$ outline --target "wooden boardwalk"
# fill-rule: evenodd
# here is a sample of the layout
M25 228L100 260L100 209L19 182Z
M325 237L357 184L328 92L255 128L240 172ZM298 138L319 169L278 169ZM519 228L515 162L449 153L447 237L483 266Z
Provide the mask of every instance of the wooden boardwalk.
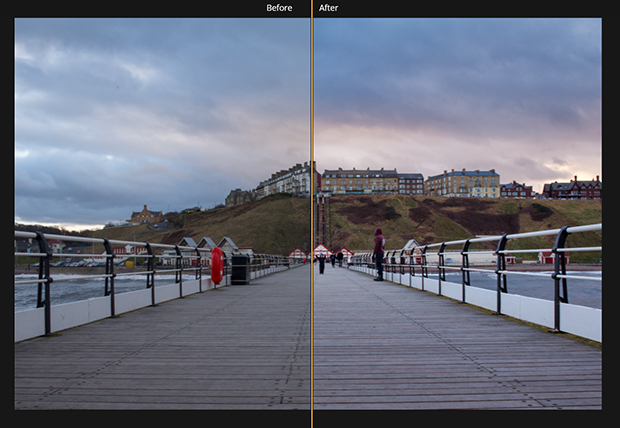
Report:
M369 276L342 268L327 266L323 275L314 274L313 409L474 409L602 409L602 349L561 336L428 293L387 282L376 283Z
M14 405L16 409L299 409L310 410L310 366L311 362L310 319L310 267L304 266L254 280L248 285L229 286L180 299L65 331L55 337L39 338L16 344L14 350Z
M310 268L306 266L254 280L250 285L224 287L62 332L57 337L39 338L14 344L14 405L16 409L284 409L317 410L317 416L331 409L602 409L602 353L601 349L428 293L385 282L376 284L369 276L342 268L327 267L324 276L315 267L313 353L311 362ZM311 397L311 363L314 389Z

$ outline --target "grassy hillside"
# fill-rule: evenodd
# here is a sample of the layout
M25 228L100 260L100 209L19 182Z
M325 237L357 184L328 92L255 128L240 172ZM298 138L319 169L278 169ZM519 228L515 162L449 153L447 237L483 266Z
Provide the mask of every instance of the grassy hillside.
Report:
M180 228L158 231L151 230L145 225L110 228L92 232L92 236L112 239L171 244L178 244L185 237L193 238L197 243L204 237L211 237L217 244L224 237L230 237L238 247L252 247L255 253L278 254L288 254L298 246L306 252L310 250L311 241L310 206L310 198L293 198L289 196L277 196L266 198L257 202L237 207L217 209L180 215L176 222Z
M382 196L333 196L330 205L331 247L334 251L346 245L351 251L372 249L375 227L381 226L387 239L387 250L400 249L413 237L420 245L462 239L481 235L500 235L504 233L519 233L602 222L602 201L567 201L500 199ZM178 225L176 229L152 231L146 225L111 228L90 232L91 236L122 240L177 244L185 237L192 237L197 243L204 237L210 237L217 243L225 236L230 237L238 246L251 247L258 253L287 254L297 247L307 252L311 249L310 199L279 195L238 207L218 209L182 215L170 223ZM511 241L509 248L551 248L556 237L549 236ZM602 241L601 231L569 236L568 246L600 246ZM600 253L572 254L571 261L586 262L602 257ZM475 245L473 249L495 249L496 242ZM524 259L536 258L536 254L524 255Z
M602 201L571 201L459 198L388 196L337 196L331 198L332 249L337 249L344 245L352 251L372 248L374 228L381 226L387 241L387 249L401 249L411 237L421 244L463 239L479 235L500 235L506 233L519 233L602 222ZM602 232L592 232L569 237L568 246L599 246L602 241ZM552 246L554 240L553 236L512 241L510 248L515 249L535 246L539 248ZM583 256L589 261L600 254L587 253ZM478 248L494 248L497 243L490 243L486 247L478 243Z

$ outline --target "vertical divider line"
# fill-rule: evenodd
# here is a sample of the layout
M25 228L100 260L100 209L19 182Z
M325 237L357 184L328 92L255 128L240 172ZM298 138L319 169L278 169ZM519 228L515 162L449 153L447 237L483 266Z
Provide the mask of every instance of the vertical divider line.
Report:
M314 256L313 252L314 248L314 196L316 192L315 186L314 159L314 105L313 101L314 91L314 20L313 10L314 11L313 0L310 0L310 101L310 145L311 189L310 201L311 209L311 228L310 251L310 260L309 260L311 272L310 279L311 296L310 327L310 339L311 343L310 352L310 417L310 426L313 428L314 370L314 334L314 279L313 275L314 269Z

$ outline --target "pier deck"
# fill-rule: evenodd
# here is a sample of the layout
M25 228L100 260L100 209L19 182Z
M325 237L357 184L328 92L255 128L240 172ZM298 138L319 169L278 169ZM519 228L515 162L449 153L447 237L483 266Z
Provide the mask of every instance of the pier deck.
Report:
M313 357L311 353L310 269L308 265L254 280L248 285L223 287L61 332L58 336L33 339L14 344L15 409L296 409L308 410L365 409L602 409L602 348L500 316L429 293L386 282L376 283L369 276L346 269L327 266L322 276L315 267L313 331ZM311 397L311 362L313 373L313 392Z
M65 331L55 337L43 337L15 344L15 409L310 409L310 366L311 362L310 319L310 270L307 265L253 280L249 285L233 285L190 296Z
M315 410L334 409L600 409L602 405L602 352L600 348L534 327L426 292L387 282L374 282L372 277L343 268L326 266L325 275L319 275L315 267L314 296L314 383L313 406Z

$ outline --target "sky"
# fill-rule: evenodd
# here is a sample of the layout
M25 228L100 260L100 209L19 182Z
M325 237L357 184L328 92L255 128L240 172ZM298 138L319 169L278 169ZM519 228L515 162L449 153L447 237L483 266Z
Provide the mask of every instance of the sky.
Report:
M133 211L141 211L145 203L151 210L167 212L198 206L209 208L222 203L233 188L252 189L273 173L310 160L310 19L221 19L15 19L15 222L56 225L77 230L128 220Z
M51 224L78 230L126 220L144 207L166 213L196 206L208 208L224 202L231 189L252 189L275 172L309 160L312 154L320 174L326 169L390 169L429 176L452 170L496 169L502 183L521 181L540 193L545 182L601 177L602 111L602 24L600 19L497 19L345 18L313 19L314 73L310 71L310 19L15 19L15 222ZM314 114L314 142L310 142L311 106ZM311 75L314 92L311 105Z
M315 122L314 155L318 169L396 169L400 173L421 173L425 178L452 170L496 170L502 183L518 182L530 185L535 192L541 192L543 184L551 181L589 180L599 175L601 180L602 108L602 33L601 19L475 19L360 18L356 19L316 19L314 48Z

